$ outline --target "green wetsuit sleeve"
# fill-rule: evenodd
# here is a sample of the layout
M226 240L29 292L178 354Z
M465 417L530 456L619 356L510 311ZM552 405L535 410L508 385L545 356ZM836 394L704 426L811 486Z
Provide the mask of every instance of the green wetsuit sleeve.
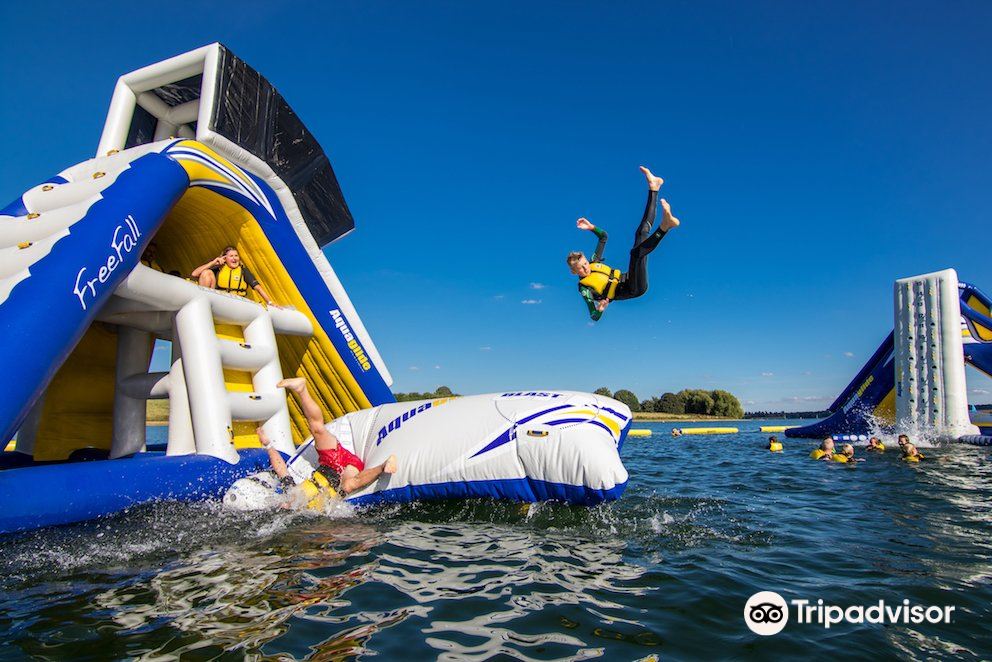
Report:
M594 297L593 290L587 286L579 286L579 291L588 308L589 313L592 320L597 321L601 318L602 314L603 313L596 308L596 300Z
M598 227L594 226L592 231L597 237L599 241L598 242L597 247L590 262L601 262L608 236L606 231Z

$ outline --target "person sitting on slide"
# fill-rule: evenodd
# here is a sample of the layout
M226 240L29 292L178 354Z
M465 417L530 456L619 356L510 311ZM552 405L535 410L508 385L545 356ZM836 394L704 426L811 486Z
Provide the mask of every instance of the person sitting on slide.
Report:
M320 407L309 393L304 378L290 378L278 382L277 386L292 391L299 401L313 438L318 455L319 466L311 480L319 487L325 498L332 496L331 490L343 497L360 490L375 481L383 474L394 474L398 465L395 455L390 455L384 463L366 469L363 461L344 447L334 435L326 429ZM277 475L282 478L287 474L285 463L279 453L269 445L263 431L258 429L260 441L268 448L270 460Z
M147 245L140 258L140 263L154 270L164 273L164 269L157 263L157 243L153 240Z
M600 241L590 261L583 252L573 251L567 257L567 263L572 273L579 278L578 287L593 320L598 321L611 301L636 298L643 295L648 289L647 258L668 231L680 224L680 220L673 216L668 202L662 198L663 219L657 231L651 232L657 214L658 192L664 180L652 174L650 170L641 165L641 169L647 179L649 194L643 217L636 231L629 259L628 270L624 273L603 263L602 258L608 236L604 230L595 226L585 218L579 218L576 224L578 229L592 231Z
M257 280L246 266L241 262L239 253L234 246L226 246L220 256L193 270L191 275L201 286L224 291L241 296L247 296L249 287L255 291L267 305L274 305L273 301L264 288Z

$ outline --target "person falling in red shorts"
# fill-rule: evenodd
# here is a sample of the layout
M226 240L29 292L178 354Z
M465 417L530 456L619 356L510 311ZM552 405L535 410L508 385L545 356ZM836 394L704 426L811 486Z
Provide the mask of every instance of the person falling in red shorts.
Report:
M367 469L362 460L341 445L336 437L325 428L322 411L307 390L305 378L291 378L279 381L276 387L285 388L294 393L299 401L313 437L318 456L319 466L316 472L328 479L330 486L342 496L358 491L370 484L382 475L395 473L397 467L396 456L392 455L382 464ZM258 430L261 443L268 449L270 460L277 475L282 478L288 473L283 458L270 444L260 426Z

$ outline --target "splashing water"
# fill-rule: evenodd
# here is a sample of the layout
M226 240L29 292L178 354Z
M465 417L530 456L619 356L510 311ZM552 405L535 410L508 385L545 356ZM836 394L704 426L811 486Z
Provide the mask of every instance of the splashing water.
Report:
M992 517L992 467L987 450L958 446L931 450L925 463L909 466L891 452L874 456L853 468L808 460L814 441L785 440L785 452L768 454L762 434L670 438L671 425L651 424L655 436L628 443L623 452L632 480L622 501L589 509L550 503L529 505L482 501L377 506L334 517L292 512L237 513L212 504L159 504L144 506L105 520L6 537L0 564L0 658L39 657L117 659L248 657L320 659L381 655L404 659L645 659L651 656L694 657L705 651L727 656L779 655L792 652L829 656L989 657L992 551L987 525ZM760 590L843 605L907 600L957 606L956 621L948 626L838 627L829 631L792 623L776 637L760 638L746 630L741 616L746 598Z

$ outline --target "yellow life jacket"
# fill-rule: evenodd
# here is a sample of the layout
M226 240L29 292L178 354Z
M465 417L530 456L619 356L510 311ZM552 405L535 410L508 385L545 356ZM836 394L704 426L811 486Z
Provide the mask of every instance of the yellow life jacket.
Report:
M840 463L845 463L849 462L849 458L845 455L840 453L834 453L831 457L832 461Z
M598 262L594 262L589 265L591 272L589 275L579 280L579 285L590 287L600 298L609 300L613 299L622 274L620 270L614 269L603 263Z
M316 470L309 479L299 485L308 500L306 506L310 510L322 511L329 500L335 500L340 498L337 492L331 485L327 478Z
M774 452L781 452L783 449L782 442L775 442L769 444L768 450Z
M870 451L876 451L880 452L885 451L885 446L881 443L877 446L868 446L864 449Z
M905 456L901 459L908 462L918 463L922 459L922 455L918 455L914 456Z
M220 268L217 277L217 289L233 293L242 296L246 296L248 289L247 284L243 278L243 266L232 269L226 264Z
M818 448L813 450L810 454L810 458L816 460L820 460L827 454L821 449Z

